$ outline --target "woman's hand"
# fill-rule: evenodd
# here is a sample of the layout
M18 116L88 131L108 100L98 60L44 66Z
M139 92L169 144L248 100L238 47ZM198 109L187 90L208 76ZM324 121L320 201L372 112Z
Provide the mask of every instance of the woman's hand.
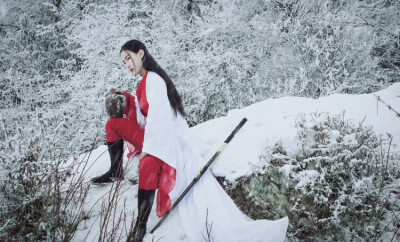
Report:
M121 89L115 88L110 88L109 91L109 93L123 94L123 91L119 90Z
M142 152L139 157L139 160L142 160L145 156L149 155L147 153L143 152Z

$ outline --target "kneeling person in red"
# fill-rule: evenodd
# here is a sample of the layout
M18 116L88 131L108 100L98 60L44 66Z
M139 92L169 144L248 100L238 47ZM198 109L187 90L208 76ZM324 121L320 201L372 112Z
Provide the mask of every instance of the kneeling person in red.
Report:
M130 238L136 241L141 241L146 233L146 225L153 203L156 189L158 184L157 203L157 214L160 218L167 212L171 205L171 201L169 194L175 186L176 174L176 170L160 159L153 155L142 152L145 130L138 124L137 117L137 106L141 107L140 115L147 116L149 106L146 99L145 91L146 75L145 75L136 93L139 99L135 105L135 97L128 93L112 88L106 99L106 108L107 112L110 117L107 121L105 128L106 134L106 138L110 156L111 164L110 170L101 176L91 179L95 183L106 183L111 182L115 179L123 179L124 175L122 162L123 152L123 140L133 145L140 154L139 173L138 208L138 215L135 226Z

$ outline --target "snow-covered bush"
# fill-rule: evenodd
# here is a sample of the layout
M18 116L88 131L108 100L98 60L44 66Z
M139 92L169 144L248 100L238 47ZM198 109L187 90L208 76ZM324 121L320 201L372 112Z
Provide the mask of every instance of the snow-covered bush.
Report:
M301 192L301 196L296 199L292 212L296 213L299 217L305 217L313 223L302 228L303 232L309 230L309 234L314 234L318 231L332 232L332 238L359 238L366 240L373 238L380 239L394 232L399 221L396 216L400 211L400 195L399 191L400 167L399 155L392 152L391 137L377 137L371 127L365 127L361 123L357 125L350 121L345 119L344 115L332 116L328 114L314 113L307 117L302 115L297 122L299 142L301 149L290 162L281 166L280 171L286 171L288 176L298 182L294 190ZM309 202L310 207L302 207Z
M280 141L273 147L268 147L264 155L260 156L260 162L255 168L255 172L252 176L239 179L237 183L228 189L244 211L254 218L267 218L274 219L288 215L290 222L288 238L312 241L316 240L333 241L366 240L389 240L393 238L400 238L398 231L400 219L400 155L393 150L390 137L378 137L371 128L345 119L344 115L330 115L326 113L313 113L309 115L300 115L297 120L296 125L298 129L299 147L297 151L287 152Z
M40 116L34 128L19 128L17 134L13 136L6 135L6 140L0 143L0 165L1 169L0 182L0 201L1 205L0 214L0 241L68 241L73 237L78 225L85 217L82 208L84 204L89 186L82 183L83 179L82 175L74 175L74 169L66 163L62 151L55 145L60 139L57 135L57 130L50 132L45 128L46 123ZM3 120L3 132L7 131ZM77 164L75 159L72 164Z

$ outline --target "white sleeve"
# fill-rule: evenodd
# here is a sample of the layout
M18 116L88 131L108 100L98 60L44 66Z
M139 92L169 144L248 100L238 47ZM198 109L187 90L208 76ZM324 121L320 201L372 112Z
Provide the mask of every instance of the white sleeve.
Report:
M143 147L142 151L157 157L171 166L176 167L177 144L175 138L174 118L175 114L170 104L167 94L167 90L165 82L160 76L153 72L149 72L146 81L146 95L149 106L146 122Z

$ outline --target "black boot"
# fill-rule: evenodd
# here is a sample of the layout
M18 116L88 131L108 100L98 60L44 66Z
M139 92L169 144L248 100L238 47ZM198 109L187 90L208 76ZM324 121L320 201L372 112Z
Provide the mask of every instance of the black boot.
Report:
M122 160L123 152L123 139L119 139L118 141L112 142L107 142L108 148L109 153L111 162L111 166L109 171L102 175L94 178L92 178L92 182L95 183L108 183L113 182L113 178L119 179L123 179L123 158Z
M139 189L138 192L138 214L135 225L133 231L129 236L127 241L130 242L142 242L144 237L146 233L146 227L149 215L150 215L151 210L154 199L155 194L155 190L147 190Z

